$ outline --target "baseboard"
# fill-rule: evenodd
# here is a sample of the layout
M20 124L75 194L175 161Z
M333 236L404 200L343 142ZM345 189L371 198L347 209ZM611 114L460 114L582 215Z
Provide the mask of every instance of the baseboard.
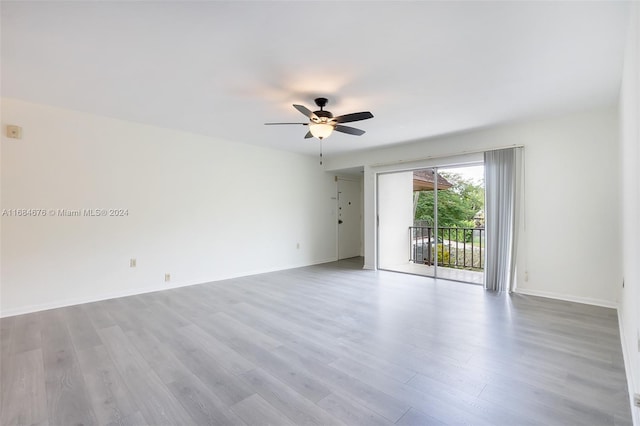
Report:
M41 304L30 305L12 309L8 309L0 311L0 318L9 317L64 307L107 300L178 288L207 283L273 272L327 263L335 261L337 259L331 258L298 265L288 265L271 268L266 268L234 274L213 277L212 279L199 280L195 282L180 282L143 287L98 295L94 297L75 298L62 300Z
M619 305L615 302L606 300L589 298L556 293L529 289L517 288L514 293L548 298L585 304L609 308L617 309Z
M626 341L624 328L620 309L617 310L622 351L628 388L630 408L631 406L632 421L634 426L640 426L640 409L634 406L634 396L636 387L634 378L631 370L629 354L625 343Z
M14 316L60 308L88 303L98 302L100 301L142 294L182 287L197 284L195 283L176 283L178 284L160 286L146 287L125 290L117 292L101 294L94 297L74 298L40 304L30 305L12 309L7 309L0 312L0 318L4 318Z

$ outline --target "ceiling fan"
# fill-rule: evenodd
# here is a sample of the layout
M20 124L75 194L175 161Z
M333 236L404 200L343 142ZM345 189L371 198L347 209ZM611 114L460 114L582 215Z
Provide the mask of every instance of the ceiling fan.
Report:
M265 125L300 125L309 126L309 130L304 137L309 138L315 137L321 140L330 136L334 130L338 132L359 136L365 133L365 131L357 128L342 125L341 123L345 123L363 120L373 118L372 112L360 112L342 115L335 118L332 113L323 109L328 104L328 99L320 97L315 99L315 103L320 109L313 112L304 106L294 104L293 107L310 119L308 123L265 123Z

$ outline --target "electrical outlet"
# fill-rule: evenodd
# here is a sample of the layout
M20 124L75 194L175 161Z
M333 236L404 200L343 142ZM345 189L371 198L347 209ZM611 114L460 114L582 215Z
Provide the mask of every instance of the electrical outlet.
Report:
M165 276L165 282L169 282L171 279L171 275L168 273L166 273Z
M529 272L527 271L525 271L524 276L524 281L527 282L529 281Z
M135 268L137 266L137 262L135 258L131 258L130 261L130 266L131 268Z
M298 242L296 245L296 249L298 249L299 251L300 247L300 243Z

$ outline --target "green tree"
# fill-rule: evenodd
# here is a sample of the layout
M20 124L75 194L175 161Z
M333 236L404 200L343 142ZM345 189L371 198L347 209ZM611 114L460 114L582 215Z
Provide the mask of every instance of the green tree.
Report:
M439 174L452 184L451 188L438 191L438 227L447 227L474 228L476 225L474 219L477 213L484 209L484 190L483 185L475 182L456 173L441 173ZM433 225L434 203L434 191L421 191L416 208L415 220L426 221L429 225Z

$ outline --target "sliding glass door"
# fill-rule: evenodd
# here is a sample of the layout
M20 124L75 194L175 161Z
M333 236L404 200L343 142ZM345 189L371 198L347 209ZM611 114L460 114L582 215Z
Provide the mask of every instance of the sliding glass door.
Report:
M467 282L482 284L485 252L483 165L479 164L475 166L431 168L378 175L378 266L382 269Z

